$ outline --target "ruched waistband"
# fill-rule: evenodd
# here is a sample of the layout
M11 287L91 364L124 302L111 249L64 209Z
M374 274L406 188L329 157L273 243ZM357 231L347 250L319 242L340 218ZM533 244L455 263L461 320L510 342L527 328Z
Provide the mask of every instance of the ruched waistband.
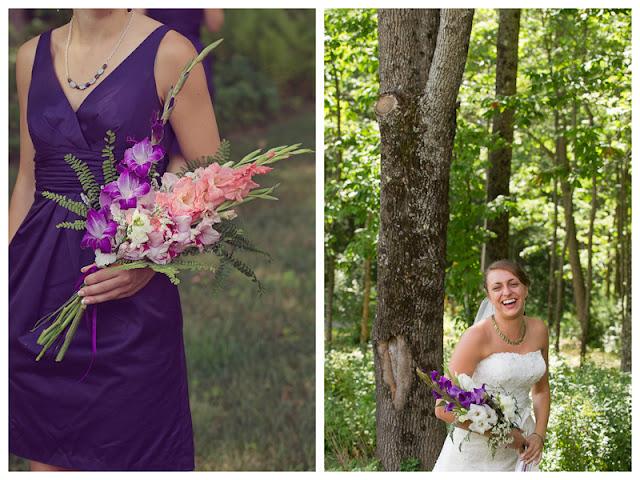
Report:
M102 151L84 150L74 148L71 152L67 149L52 149L40 150L36 151L34 160L35 166L35 182L37 191L49 191L59 193L81 193L82 189L81 185L76 174L69 164L64 160L65 156L71 153L80 160L84 161L88 166L99 184L103 183L102 163L105 159L102 155ZM114 149L114 154L116 161L120 159L124 153L124 149L119 151Z

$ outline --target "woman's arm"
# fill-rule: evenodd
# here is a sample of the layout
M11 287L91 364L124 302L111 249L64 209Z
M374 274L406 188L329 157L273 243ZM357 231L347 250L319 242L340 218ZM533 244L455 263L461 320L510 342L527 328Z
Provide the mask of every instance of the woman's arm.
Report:
M220 144L220 139L214 111L207 85L204 69L201 63L194 67L182 89L177 96L175 106L169 120L180 146L182 153L186 159L190 160L215 154ZM191 42L177 32L169 31L161 41L156 64L156 77L160 98L164 101L171 86L175 84L182 69L197 53ZM178 172L184 163L184 158L176 157L171 160L168 170L172 172Z
M540 460L550 412L550 390L548 372L548 367L544 375L532 388L532 400L536 423L535 433L527 437L529 444L527 450L523 456L523 460L527 463ZM542 348L542 352L546 366L548 366L548 353L549 343L547 326L540 320L538 320L539 324L537 327L538 334L541 338Z
M472 376L478 363L486 356L482 346L487 344L486 331L479 326L472 326L465 332L456 346L452 355L449 365L449 370L452 375L466 374ZM442 404L444 400L438 400L436 406L435 411L436 417L459 428L469 430L470 421L466 421L461 423L457 421L453 412L447 412ZM520 451L526 443L524 438L519 430L515 429L511 432L515 440L508 446ZM491 436L491 432L488 431L483 434L488 437Z
M202 156L215 154L220 144L219 135L202 65L198 64L193 70L176 98L175 107L169 120L179 142L183 153L189 159L194 159ZM127 297L135 294L151 280L155 272L148 268L123 271L105 268L85 277L85 286L80 291L84 304L92 304ZM155 69L159 97L164 101L171 86L175 84L183 67L197 54L191 42L181 35L173 31L169 31L162 40L158 52ZM184 158L170 161L168 171L175 172L179 171L184 163ZM83 272L90 266L85 266Z
M16 80L19 106L20 128L20 140L19 169L9 205L9 241L11 241L27 214L33 202L35 190L34 161L35 150L32 143L28 129L26 116L28 93L31 80L31 72L38 40L37 37L28 41L18 49L16 60Z

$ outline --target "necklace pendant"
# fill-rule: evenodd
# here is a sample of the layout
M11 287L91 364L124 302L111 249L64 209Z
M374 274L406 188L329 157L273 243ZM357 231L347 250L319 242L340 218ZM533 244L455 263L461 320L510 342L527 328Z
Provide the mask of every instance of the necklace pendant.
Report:
M71 79L68 79L69 86L72 88L77 88L77 86L76 82Z

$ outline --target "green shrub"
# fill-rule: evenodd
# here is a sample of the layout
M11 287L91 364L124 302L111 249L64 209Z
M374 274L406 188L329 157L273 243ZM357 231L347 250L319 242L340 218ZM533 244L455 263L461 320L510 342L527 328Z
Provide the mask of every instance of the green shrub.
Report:
M551 378L552 406L544 456L541 468L547 471L631 471L631 410L630 375L615 369L599 368L590 362L581 368L571 368L563 363L552 365Z
M215 110L223 133L229 131L237 131L239 127L255 126L266 121L278 112L280 105L277 90L272 80L256 69L248 58L237 53L222 67L216 66L215 81L216 95Z
M369 469L375 469L373 458L375 453L375 380L373 368L372 352L368 349L363 353L359 348L350 351L334 350L326 353L325 360L325 452L339 465L339 469L352 469L354 463L369 463Z

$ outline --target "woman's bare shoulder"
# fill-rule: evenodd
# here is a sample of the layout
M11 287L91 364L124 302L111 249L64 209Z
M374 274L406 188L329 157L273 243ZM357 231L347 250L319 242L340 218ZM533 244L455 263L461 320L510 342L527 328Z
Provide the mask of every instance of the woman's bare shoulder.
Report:
M197 53L191 41L175 30L169 30L164 36L159 46L158 53L158 60L170 64L179 64L182 69L185 63L193 58Z
M536 342L543 346L548 346L548 338L549 334L548 327L545 322L541 319L537 317L527 317L527 329L532 333L536 340Z
M35 58L37 47L40 37L39 35L24 42L18 49L16 53L16 81L19 92L26 92L31 80L31 74Z

